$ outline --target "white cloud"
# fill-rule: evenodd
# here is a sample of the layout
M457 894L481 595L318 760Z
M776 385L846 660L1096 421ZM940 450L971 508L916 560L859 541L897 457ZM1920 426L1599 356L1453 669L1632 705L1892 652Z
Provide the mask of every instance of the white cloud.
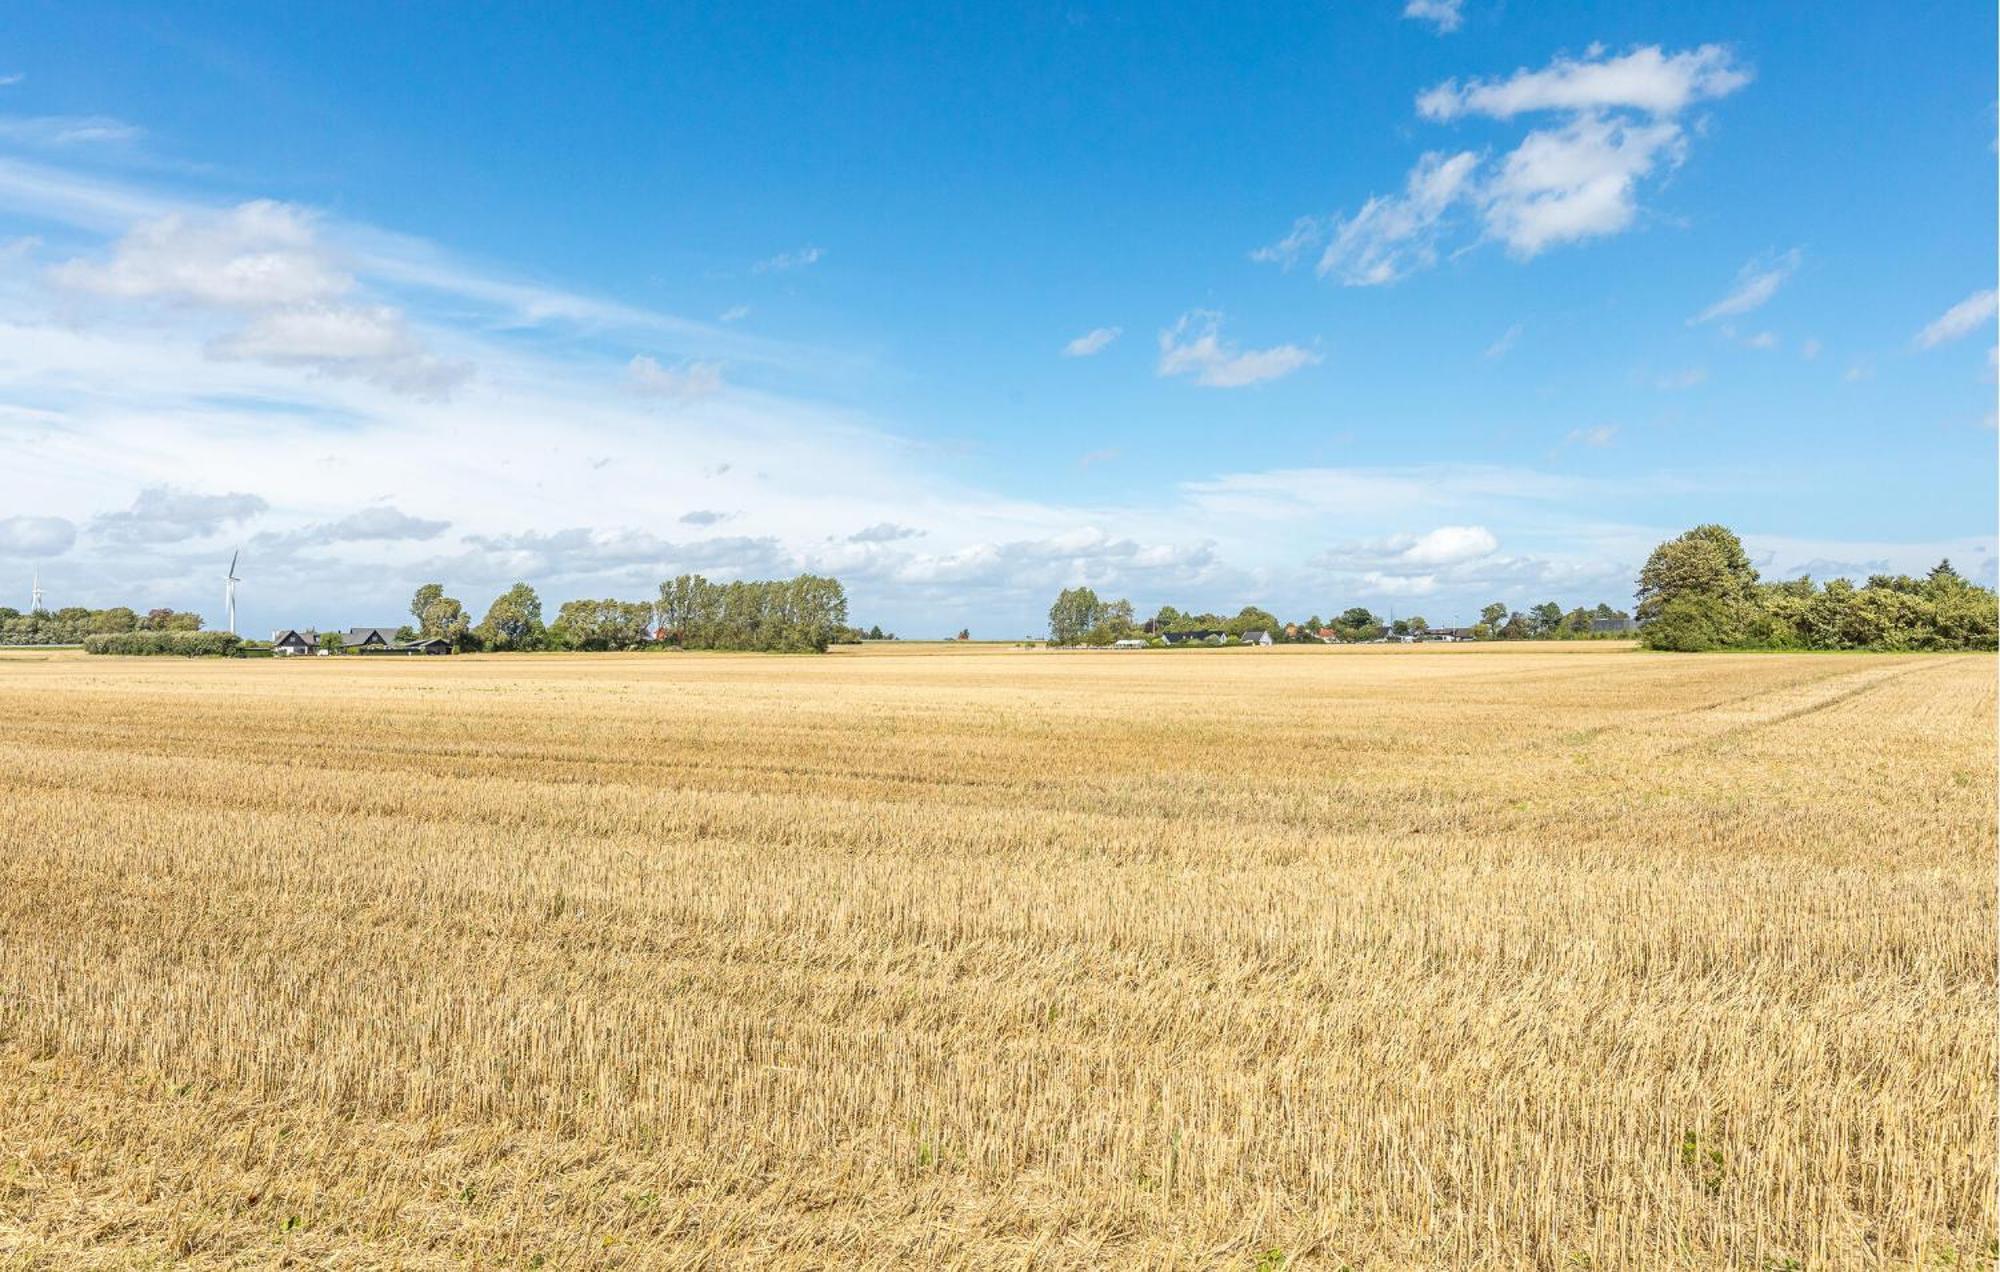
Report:
M260 199L211 216L170 215L133 226L104 262L73 260L52 268L51 276L58 285L103 296L252 310L325 301L352 290L355 280L332 260L316 237L312 214L290 205Z
M1554 245L1618 233L1630 227L1637 213L1636 184L1660 166L1677 167L1686 153L1680 127L1672 123L1642 123L1586 114L1558 129L1533 131L1501 161L1499 171L1484 187L1487 234L1505 243L1516 257L1527 259Z
M1618 431L1617 426L1608 424L1570 430L1566 436L1565 445L1580 445L1596 448L1608 447L1613 441Z
M1739 315L1758 308L1770 300L1800 264L1802 257L1799 249L1794 248L1776 257L1750 261L1739 270L1736 281L1730 292L1688 321L1690 325L1705 323L1717 318Z
M1374 196L1351 218L1337 219L1316 270L1322 278L1331 275L1350 285L1376 285L1390 282L1436 261L1435 238L1446 212L1467 192L1479 157L1470 151L1447 156L1441 152L1424 153L1407 176L1402 196Z
M1581 59L1558 57L1546 68L1532 72L1524 68L1503 80L1448 80L1422 93L1417 100L1418 113L1427 120L1448 121L1472 113L1505 120L1523 113L1549 111L1589 113L1610 110L1636 110L1661 118L1676 116L1695 102L1723 97L1750 83L1751 75L1725 46L1711 44L1669 55L1656 46L1640 47L1621 57L1606 57L1594 49Z
M678 519L679 523L703 527L717 524L728 519L729 514L716 510L698 509L682 514Z
M1489 555L1498 549L1498 540L1484 526L1441 526L1417 538L1397 555L1402 563L1427 566L1455 564Z
M644 394L686 402L719 394L725 387L720 363L692 359L676 367L666 367L649 355L637 355L628 364L629 379L635 389Z
M347 306L311 305L271 311L254 318L240 330L209 343L210 356L309 368L328 374L362 379L432 401L446 397L473 373L469 362L442 359L427 352L397 309L386 306Z
M1707 382L1708 374L1706 367L1696 366L1681 371L1667 374L1656 378L1653 386L1660 391L1680 391L1697 387Z
M48 557L62 554L72 548L77 536L76 526L66 518L55 516L14 516L0 519L0 557Z
M1062 351L1062 356L1070 358L1080 358L1094 356L1115 341L1122 333L1122 327L1111 326L1096 328L1067 342Z
M117 145L135 141L143 135L143 130L124 121L104 116L51 115L47 116L0 116L0 140L18 144L43 147L62 147L76 145Z
M1322 360L1319 354L1289 343L1261 350L1244 350L1222 341L1219 334L1221 316L1215 312L1196 310L1183 315L1173 327L1160 332L1157 374L1162 377L1192 376L1198 385L1221 388L1243 387L1283 377Z
M1522 324L1517 323L1510 326L1500 337L1484 351L1483 357L1490 361L1499 360L1508 354L1516 344L1523 332Z
M1741 343L1744 347L1759 350L1769 350L1777 348L1781 340L1774 331L1764 330L1743 338Z
M823 257L823 250L815 245L782 252L753 264L752 273L780 272L809 267L817 263Z
M1817 338L1808 338L1800 344L1800 357L1807 361L1816 360L1823 348L1822 344Z
M1994 317L1996 310L1996 293L1993 289L1974 293L1950 308L1920 331L1914 339L1918 347L1929 348L1957 339L1976 329Z
M922 536L924 531L889 522L881 522L856 532L846 537L849 543L888 543Z
M1402 12L1403 17L1427 21L1433 24L1440 35L1456 31L1461 26L1463 0L1407 0Z
M207 537L266 511L269 505L261 496L245 492L205 494L166 484L143 489L127 509L98 516L92 523L93 533L109 541L128 544L172 543Z
M361 510L321 527L320 532L328 539L338 541L400 541L433 539L450 527L448 521L419 518L403 512L395 507L384 505Z
M750 316L752 309L748 304L740 304L728 307L719 317L720 321L726 323L738 322Z
M53 267L48 275L58 287L107 299L154 303L242 315L244 325L209 342L209 355L223 360L248 360L354 378L433 400L446 396L472 373L470 364L434 357L393 306L343 303L357 281L323 244L314 214L291 205L261 199L207 215L175 213L141 222L124 235L103 260L73 259Z
M1401 195L1373 197L1350 217L1300 217L1284 239L1252 253L1253 259L1288 266L1306 249L1325 244L1318 271L1353 286L1390 282L1437 262L1459 205L1475 210L1483 239L1503 243L1515 258L1528 259L1553 246L1621 233L1637 223L1642 184L1684 163L1689 143L1678 117L1691 104L1733 93L1751 78L1725 47L1708 45L1671 55L1652 45L1612 58L1595 46L1582 58L1558 58L1543 70L1522 70L1503 80L1444 81L1417 98L1419 116L1440 123L1475 114L1505 121L1523 114L1551 112L1562 118L1528 132L1516 146L1491 162L1480 152L1428 152L1412 167Z

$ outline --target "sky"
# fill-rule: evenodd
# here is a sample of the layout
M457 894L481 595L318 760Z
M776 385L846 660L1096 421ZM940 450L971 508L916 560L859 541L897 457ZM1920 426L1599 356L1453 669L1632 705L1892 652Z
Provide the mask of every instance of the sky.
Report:
M1332 615L1351 606L1464 623L1488 602L1628 605L1637 568L1658 541L1709 520L1737 529L1767 578L1921 571L1947 555L1970 577L1995 582L1995 13L1991 5L1637 3L1585 7L1460 0L1223 4L129 6L16 2L0 38L0 603L25 608L37 575L49 605L194 608L219 625L226 564L240 550L240 631L398 623L416 586L435 579L477 615L516 579L543 597L650 599L664 577L839 576L854 620L911 636L1040 634L1057 590L1079 584L1153 608Z

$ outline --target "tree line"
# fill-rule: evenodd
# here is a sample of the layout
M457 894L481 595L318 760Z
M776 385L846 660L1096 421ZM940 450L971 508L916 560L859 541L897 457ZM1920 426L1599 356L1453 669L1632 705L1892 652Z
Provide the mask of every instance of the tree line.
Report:
M1925 650L1994 650L2000 630L2000 604L1993 590L1969 582L1945 559L1924 576L1874 574L1859 586L1844 578L1820 584L1808 577L1776 582L1762 581L1737 536L1725 526L1706 523L1656 547L1640 573L1637 595L1642 641L1653 649L1688 651L1732 649Z
M202 617L197 613L156 607L142 614L126 606L99 609L75 607L25 612L0 605L0 645L80 645L90 636L132 633L195 632L201 629Z
M778 652L823 652L834 643L866 638L885 639L879 626L864 634L848 626L846 591L836 578L805 574L787 580L741 580L718 584L699 575L685 574L661 584L655 600L581 599L563 602L552 621L545 621L542 602L532 585L518 582L495 599L476 625L461 602L437 583L425 583L414 595L409 609L415 623L398 631L399 640L445 639L460 651L574 650L595 651L668 648Z
M1170 605L1162 606L1150 619L1138 620L1129 599L1102 600L1090 587L1063 589L1049 611L1050 643L1057 645L1107 646L1121 640L1142 639L1161 644L1169 634L1212 633L1224 640L1239 640L1253 632L1268 632L1275 643L1366 643L1390 638L1423 637L1433 626L1421 615L1384 620L1365 607L1350 607L1325 622L1316 614L1297 622L1282 622L1270 611L1251 604L1229 617L1207 612L1184 612ZM1577 608L1565 611L1554 601L1533 607L1523 614L1498 601L1484 608L1479 622L1457 634L1469 639L1528 640L1592 638L1594 621L1630 617L1602 602L1593 609Z

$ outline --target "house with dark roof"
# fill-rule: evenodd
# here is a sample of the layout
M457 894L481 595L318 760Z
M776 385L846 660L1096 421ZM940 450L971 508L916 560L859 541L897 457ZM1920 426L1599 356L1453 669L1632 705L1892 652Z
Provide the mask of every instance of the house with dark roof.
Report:
M345 652L358 653L388 650L396 645L397 629L381 627L352 627L340 638Z
M1219 642L1227 636L1219 630L1198 629L1185 631L1163 633L1162 638L1167 645L1174 646Z
M397 629L378 627L358 627L350 629L340 637L344 653L374 655L396 654L415 655L447 655L453 652L451 641L440 637L420 638L407 642L397 640Z
M314 628L274 630L271 640L272 653L276 656L290 656L309 655L315 652L318 639L318 632Z
M1275 643L1269 631L1259 630L1247 631L1240 638L1241 644L1248 645L1269 646Z

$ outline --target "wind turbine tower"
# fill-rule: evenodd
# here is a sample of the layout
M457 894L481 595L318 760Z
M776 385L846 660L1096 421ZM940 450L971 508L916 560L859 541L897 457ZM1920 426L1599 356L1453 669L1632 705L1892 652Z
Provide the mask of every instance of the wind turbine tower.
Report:
M237 624L236 605L236 591L239 578L234 574L240 553L240 549L234 553L225 578L225 602L227 614L228 631L232 634L236 633Z
M38 613L42 611L44 600L44 591L39 582L39 574L37 569L33 575L31 595L32 596L31 613Z

